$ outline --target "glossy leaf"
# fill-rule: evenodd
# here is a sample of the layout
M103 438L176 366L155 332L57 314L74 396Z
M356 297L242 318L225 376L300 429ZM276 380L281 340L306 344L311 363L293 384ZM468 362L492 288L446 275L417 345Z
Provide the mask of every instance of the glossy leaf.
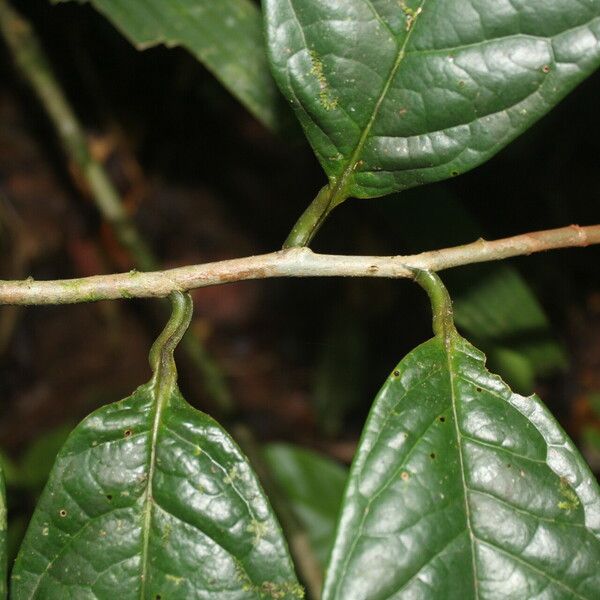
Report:
M320 429L328 435L337 435L342 426L347 413L359 406L364 397L363 391L367 364L367 326L349 305L338 302L332 307L320 345L321 347L316 360L313 394Z
M225 598L240 599L302 597L279 526L249 464L233 441L214 420L189 406L178 391L172 353L191 317L191 298L178 293L174 315L150 353L154 374L151 382L138 388L130 397L94 412L75 429L59 454L18 555L12 577L12 599L113 599L116 592L121 599L174 600Z
M268 127L277 130L283 129L289 120L288 112L270 72L266 56L261 13L257 6L250 0L79 0L83 2L88 1L103 14L140 50L162 44L170 47L181 46L187 49L201 62L262 122ZM52 0L56 3L70 0Z
M338 0L265 0L270 59L277 82L295 110L320 161L331 181L333 205L348 197L370 198L457 175L487 160L549 110L600 64L600 0Z
M308 534L313 550L322 567L325 568L333 543L336 523L347 478L347 470L336 462L313 451L287 444L269 444L264 451L271 475L287 499L296 517Z
M403 359L385 383L374 402L351 472L325 586L324 600L361 600L416 598L452 600L512 598L596 599L600 588L600 489L580 454L538 398L518 396L485 368L485 356L457 334L448 318L433 339L420 346Z

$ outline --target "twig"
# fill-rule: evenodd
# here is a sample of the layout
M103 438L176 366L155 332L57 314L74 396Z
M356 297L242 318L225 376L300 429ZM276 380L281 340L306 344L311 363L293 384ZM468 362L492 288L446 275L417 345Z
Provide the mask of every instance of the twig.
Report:
M101 163L92 156L86 135L55 76L31 25L4 0L0 0L0 30L20 70L33 89L53 124L67 155L82 176L99 211L112 228L121 244L132 256L137 267L145 272L159 269L159 262L142 237L125 209L120 197ZM232 409L232 399L221 370L196 336L190 331L184 338L183 345L190 360L201 372L204 386L208 394L218 405L221 413L229 413Z
M413 268L439 271L459 266L531 254L553 249L588 246L600 243L600 225L584 226L572 225L567 227L524 234L493 241L479 240L469 244L407 256L354 256L314 254L309 248L293 248L261 255L145 273L134 271L127 273L54 281L36 281L30 278L23 281L0 281L0 304L44 305L77 303L111 299L165 297L175 290L185 291L197 288L245 280L285 277L359 277L414 278Z
M86 135L58 82L31 25L4 0L0 0L0 30L21 72L33 89L52 122L67 155L81 173L99 210L115 231L119 240L131 253L141 269L154 269L153 260L149 250L133 224L123 205L119 196L103 167L90 153Z

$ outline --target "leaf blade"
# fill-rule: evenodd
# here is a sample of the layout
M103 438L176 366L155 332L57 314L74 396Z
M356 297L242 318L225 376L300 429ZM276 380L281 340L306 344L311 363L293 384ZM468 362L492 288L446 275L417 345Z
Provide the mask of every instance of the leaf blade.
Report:
M124 598L171 598L210 597L211 593L237 592L240 598L254 598L262 586L290 590L289 598L297 585L281 533L264 496L245 458L220 426L185 403L178 391L174 390L157 437L156 459L158 467L151 491L153 509L148 520L144 507L148 491L150 443L152 438L154 401L148 385L140 387L130 398L98 410L75 429L58 458L26 536L13 572L12 591L13 598L64 598L76 588L82 597L109 598L118 582ZM240 519L236 528L230 528L233 517ZM141 576L146 572L147 586L143 589ZM215 507L209 507L212 496L217 496ZM245 552L248 556L239 562L237 556ZM148 530L144 540L144 523ZM256 515L248 507L256 507Z
M352 470L325 587L324 600L387 597L469 598L534 597L546 589L549 598L594 598L600 582L595 565L600 558L600 492L586 464L539 399L517 396L500 379L485 370L483 355L462 338L456 337L449 350L438 336L411 352L397 367L375 400Z
M255 117L269 128L278 131L286 130L290 122L289 115L270 73L265 51L260 10L249 0L179 0L175 2L163 2L159 0L147 0L135 2L128 0L78 0L88 1L107 18L140 50L163 44L168 47L183 46L212 72L223 84ZM52 0L56 3L71 0Z
M250 465L228 434L211 418L187 405L176 385L177 375L173 353L191 321L192 303L190 294L172 293L173 313L149 354L154 377L130 397L97 410L74 429L60 452L15 562L11 583L12 597L54 599L73 597L98 600L111 599L118 588L125 599L206 598L222 595L242 600L269 595L282 598L303 598L303 590L297 583L282 532Z
M362 198L375 197L460 174L484 162L537 120L597 67L600 62L600 2L585 3L539 0L511 4L489 0L419 0L400 2L393 0L345 0L336 4L320 0L265 0L269 56L277 82L294 109L330 181L333 205L350 196Z
M325 567L334 540L335 526L347 477L347 470L332 460L315 452L289 444L273 443L265 447L265 457L268 463L273 477L280 489L284 492L293 511L308 535L312 546L321 566Z

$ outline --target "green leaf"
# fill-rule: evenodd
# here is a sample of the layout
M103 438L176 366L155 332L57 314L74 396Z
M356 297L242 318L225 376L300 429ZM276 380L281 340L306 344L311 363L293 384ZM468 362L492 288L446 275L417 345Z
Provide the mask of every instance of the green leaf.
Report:
M150 360L154 373L152 380L135 391L132 396L94 412L75 429L60 452L28 530L13 571L11 593L14 600L37 598L48 600L69 598L102 600L115 598L156 600L224 597L240 599L302 597L279 526L248 462L228 435L214 420L189 406L178 391L173 353L191 318L191 298L179 293L174 296L175 312L151 351Z
M486 161L548 111L574 87L597 68L600 61L600 0L311 0L264 0L270 58L277 82L295 110L317 156L330 179L332 206L351 196L367 199L460 174Z
M313 451L287 444L269 444L265 450L265 456L273 479L286 496L296 517L309 536L312 548L322 567L325 568L333 543L336 523L347 478L347 470L332 460Z
M350 475L324 591L324 599L420 598L451 600L515 598L597 599L600 586L600 490L586 463L539 398L515 395L498 377L486 371L484 355L455 332L444 298L436 298L436 337L417 348L400 362L380 391L371 410Z
M289 120L288 111L271 76L266 56L260 9L250 0L78 0L82 2L90 1L97 10L103 14L140 50L162 44L168 47L181 46L187 49L215 75L231 93L268 127L275 130L284 130ZM51 0L56 3L71 0Z
M35 440L27 449L20 460L19 478L17 484L37 491L41 490L47 480L57 455L59 451L65 442L72 428L71 426L64 424L46 432Z
M0 468L0 600L3 600L7 595L7 554L8 550L7 539L7 514L6 491L4 475L2 468Z
M566 368L567 362L563 348L553 338L547 318L531 289L514 268L504 265L484 269L481 277L460 295L455 304L456 323L476 339L487 346L491 346L495 354L495 363L504 365L507 372L516 373L515 360L524 360L531 373L530 382L523 381L522 389L532 390L534 377L547 375L557 370Z
M337 303L331 312L318 355L313 394L315 407L317 411L319 428L329 435L337 435L344 419L347 413L358 406L362 400L367 359L366 361L367 338L365 325L348 306Z

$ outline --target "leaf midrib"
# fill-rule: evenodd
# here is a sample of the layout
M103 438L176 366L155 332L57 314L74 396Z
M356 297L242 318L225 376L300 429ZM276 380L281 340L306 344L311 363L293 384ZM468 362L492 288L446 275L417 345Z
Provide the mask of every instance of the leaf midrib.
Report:
M466 472L463 454L462 440L469 437L463 434L459 426L457 407L457 396L455 388L454 353L459 351L454 345L457 338L442 341L445 346L448 366L451 394L451 399L459 460L463 489L467 531L471 545L471 554L475 600L479 599L475 546L476 542L485 544L508 556L551 581L556 585L566 590L581 600L586 600L578 592L563 582L554 578L546 572L526 561L519 556L487 540L478 538L473 531L471 520L471 513L469 503L469 493L473 491L483 493L479 490L474 490L468 486L466 479ZM506 503L513 510L520 510ZM540 518L537 514L534 518Z
M148 575L148 560L151 524L154 500L152 495L154 475L156 468L156 453L159 430L163 412L174 384L173 378L167 372L169 367L166 363L162 348L159 365L152 387L152 393L155 399L156 408L154 414L150 439L150 454L147 483L143 504L142 537L141 562L141 571L140 600L144 600ZM164 345L168 348L168 340Z
M477 575L477 570L475 558L475 536L472 529L470 509L468 495L468 490L462 445L462 435L458 423L458 419L453 359L454 345L454 336L450 336L440 341L444 346L447 359L453 417L454 424L457 443L456 443L459 460L459 464L463 489L466 525L471 547L471 563L473 575L473 584L475 600L479 600L479 595Z
M346 191L346 185L355 168L355 165L359 160L366 142L377 118L381 107L385 99L395 77L406 55L405 51L415 29L420 16L423 12L423 8L427 0L421 0L419 6L415 11L415 16L410 28L398 50L397 57L380 93L374 107L370 118L355 148L352 153L342 174L337 180L332 189L330 197L330 208L334 208L338 204L342 202L347 198Z

